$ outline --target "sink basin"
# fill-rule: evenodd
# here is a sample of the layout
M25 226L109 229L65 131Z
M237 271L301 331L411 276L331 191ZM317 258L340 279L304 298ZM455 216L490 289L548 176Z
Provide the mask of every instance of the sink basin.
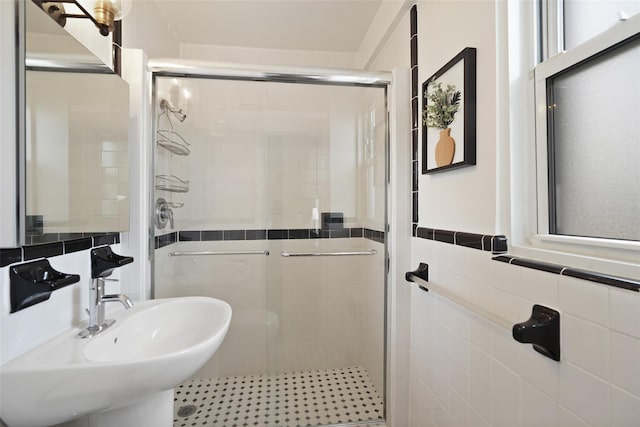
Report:
M136 403L151 393L171 389L191 376L206 363L223 341L231 321L231 308L225 301L204 297L184 297L178 298L150 300L136 303L132 309L109 312L108 317L116 320L115 324L103 333L88 339L76 339L77 329L66 332L0 367L0 418L11 427L34 426L47 426L72 420L88 414L120 408Z

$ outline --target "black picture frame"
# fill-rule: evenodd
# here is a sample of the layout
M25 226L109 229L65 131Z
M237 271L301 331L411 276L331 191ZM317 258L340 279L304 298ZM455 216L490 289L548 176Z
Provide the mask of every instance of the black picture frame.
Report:
M422 174L436 173L476 164L476 49L467 47L459 53L429 78L422 83ZM461 93L460 107L450 126L450 132L455 141L453 159L450 163L442 165L436 163L435 148L439 138L437 133L441 130L434 128L429 128L426 123L425 117L428 105L428 99L426 95L430 84L437 81L445 84L454 84ZM463 140L461 144L459 139Z

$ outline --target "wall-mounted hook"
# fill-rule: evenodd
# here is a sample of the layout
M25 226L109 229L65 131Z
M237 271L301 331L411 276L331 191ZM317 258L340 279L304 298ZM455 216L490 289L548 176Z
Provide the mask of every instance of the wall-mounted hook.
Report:
M534 305L532 311L532 315L527 321L514 325L512 331L514 339L522 343L531 343L536 351L556 361L560 361L560 312L547 307L539 305Z

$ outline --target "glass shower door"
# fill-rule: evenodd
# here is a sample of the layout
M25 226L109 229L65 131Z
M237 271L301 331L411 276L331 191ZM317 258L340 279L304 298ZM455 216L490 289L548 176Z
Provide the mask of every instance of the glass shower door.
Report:
M200 295L223 299L233 307L233 317L227 337L212 359L190 380L176 389L175 425L207 425L310 426L368 422L384 417L384 390L386 167L386 101L384 88L217 79L156 77L156 106L164 99L186 119L172 120L170 126L159 119L155 129L172 131L189 143L189 156L157 148L156 174L175 175L190 184L188 193L155 192L174 206L175 230L156 229L155 298ZM185 256L168 256L180 252Z

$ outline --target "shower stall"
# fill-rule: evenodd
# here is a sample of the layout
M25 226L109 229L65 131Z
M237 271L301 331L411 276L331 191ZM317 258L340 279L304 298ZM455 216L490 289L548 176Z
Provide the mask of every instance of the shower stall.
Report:
M301 426L360 425L381 421L385 417L386 249L388 150L387 79L346 73L238 73L166 69L156 69L153 75L155 215L153 298L200 295L222 299L232 305L233 315L228 334L217 352L198 373L175 390L174 426Z

